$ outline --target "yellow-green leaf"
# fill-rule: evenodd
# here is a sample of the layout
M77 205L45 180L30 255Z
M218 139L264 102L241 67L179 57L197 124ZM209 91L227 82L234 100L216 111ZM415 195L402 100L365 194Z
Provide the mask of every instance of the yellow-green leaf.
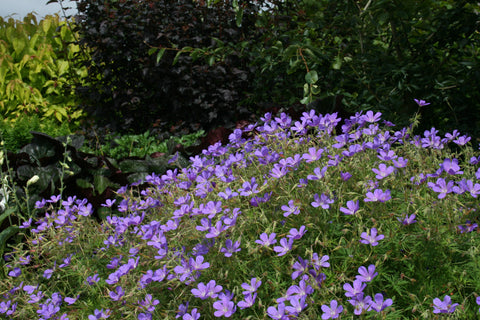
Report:
M46 35L50 29L51 25L51 18L46 17L48 18L44 19L41 23L42 27L42 29Z
M62 60L57 60L58 76L62 76L67 71L69 66L68 61Z

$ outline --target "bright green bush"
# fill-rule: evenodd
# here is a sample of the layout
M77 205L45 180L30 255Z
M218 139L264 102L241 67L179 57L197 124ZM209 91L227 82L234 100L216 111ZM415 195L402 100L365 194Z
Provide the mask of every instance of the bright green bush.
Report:
M77 108L78 101L74 93L75 86L83 83L87 73L87 69L74 67L72 61L74 57L80 57L80 48L73 43L76 37L69 26L73 21L60 20L59 15L47 16L38 23L34 14L29 14L21 21L10 19L6 20L0 17L0 117L14 121L21 115L30 115L37 114L43 119L55 119L59 122L77 123L85 114Z
M31 131L42 132L54 137L65 136L72 133L72 126L66 121L59 123L56 118L51 118L43 119L36 114L31 115L20 115L14 122L9 119L0 121L0 136L4 143L5 148L10 151L15 152L31 141L32 137Z

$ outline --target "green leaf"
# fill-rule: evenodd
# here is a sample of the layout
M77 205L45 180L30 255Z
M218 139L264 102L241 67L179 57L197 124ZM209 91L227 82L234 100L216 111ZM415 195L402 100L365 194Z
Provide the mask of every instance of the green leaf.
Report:
M51 21L52 23L51 19L45 19L40 23L42 24L42 28L45 34L49 32L51 25Z
M98 194L102 194L106 189L109 185L112 185L111 181L106 177L102 175L95 175L94 178L94 185L95 189Z
M152 55L154 53L159 49L155 47L153 47L149 49L147 53L149 54L147 55Z
M159 62L163 56L166 50L165 48L161 48L157 54L157 57L156 60L158 64Z
M214 56L210 56L207 58L207 62L209 66L212 66L215 62L215 58Z
M4 220L13 213L14 213L16 208L9 208L1 215L0 216L0 225L2 224L3 220Z
M62 60L57 60L58 76L61 76L66 73L69 67L69 65L68 61Z
M305 77L305 81L309 84L313 84L317 82L318 80L318 75L316 71L314 70L312 70L306 74Z
M182 53L182 51L178 51L174 58L173 63L172 61L172 66L176 64L177 63L179 58Z
M15 53L16 51L17 55L19 55L21 54L26 45L25 39L22 37L15 37L12 42L14 49Z
M332 65L332 68L336 70L339 70L341 68L342 64L342 59L338 56L336 56L334 61Z
M243 8L239 9L236 13L236 23L237 27L241 27L243 18Z
M76 182L77 186L84 189L94 188L94 185L90 182L84 179L77 179Z
M132 160L128 159L119 163L119 166L122 172L126 173L141 172L147 172L149 168L149 167L146 161L142 160Z
M7 242L10 238L18 233L20 229L18 226L11 226L3 230L0 234L0 258L1 256L0 263L0 279L4 279L6 277L4 269L4 261L3 256L5 248Z

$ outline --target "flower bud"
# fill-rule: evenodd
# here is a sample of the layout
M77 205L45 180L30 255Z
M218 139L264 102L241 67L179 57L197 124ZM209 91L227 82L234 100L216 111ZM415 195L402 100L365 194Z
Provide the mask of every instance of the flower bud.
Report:
M31 185L36 183L39 179L39 176L37 175L35 175L27 181L27 187Z

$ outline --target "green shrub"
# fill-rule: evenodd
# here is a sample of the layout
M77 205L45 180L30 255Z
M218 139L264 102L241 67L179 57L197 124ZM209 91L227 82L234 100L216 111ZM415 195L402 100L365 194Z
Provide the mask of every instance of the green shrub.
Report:
M115 159L130 157L137 157L144 158L155 153L164 153L166 154L173 151L168 149L170 143L168 139L164 140L153 134L147 131L142 134L135 135L127 134L116 136L113 133L106 136L101 145L96 148L88 147L82 148L83 151L94 153L100 155L106 155ZM171 137L174 144L180 144L185 148L196 144L201 137L204 136L204 131L202 130L195 133L178 137Z
M53 119L59 122L70 122L78 125L78 121L84 116L83 111L77 108L77 98L74 93L75 86L82 84L88 70L84 67L75 68L72 64L73 56L80 57L78 45L73 44L76 36L67 25L74 22L61 21L58 15L52 16L47 16L38 23L34 14L28 14L22 22L11 18L7 21L0 17L0 116L13 122L22 115L39 115L42 120Z
M273 101L277 104L288 106L303 98L304 104L319 99L319 112L334 112L341 106L351 112L369 109L381 111L390 119L400 125L408 125L408 121L418 109L412 99L420 97L431 102L432 106L421 110L423 130L433 126L448 131L458 129L480 137L480 91L478 86L480 82L479 63L480 34L478 30L478 13L480 9L478 1L470 0L417 1L413 0L371 1L331 0L305 0L301 1L278 1L274 9L265 12L257 24L263 33L263 39L246 48L246 52L252 55L257 72L250 100L258 103Z
M17 152L22 147L30 142L33 136L30 132L33 131L42 132L54 137L65 136L71 134L74 127L66 121L61 123L56 119L53 118L41 119L38 115L34 114L32 115L21 115L13 121L6 119L0 121L0 136L3 140L6 149L13 152Z

